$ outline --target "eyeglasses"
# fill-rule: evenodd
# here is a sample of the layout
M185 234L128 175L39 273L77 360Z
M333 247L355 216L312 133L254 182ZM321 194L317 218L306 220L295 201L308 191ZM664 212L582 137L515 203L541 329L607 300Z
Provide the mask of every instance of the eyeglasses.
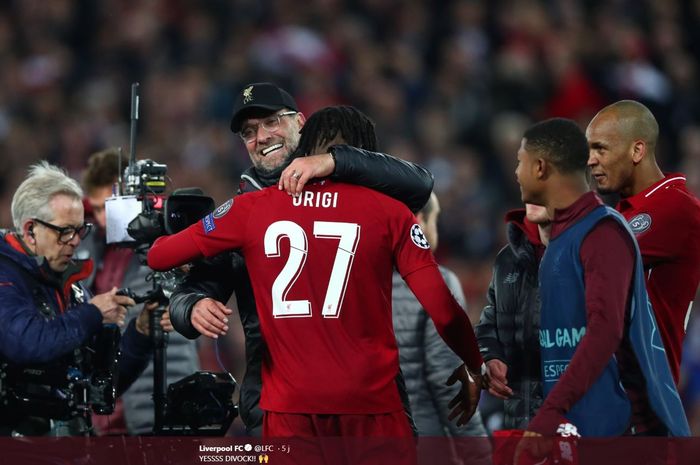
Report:
M280 129L281 121L281 117L294 115L299 112L294 111L287 111L264 118L258 125L251 125L242 129L239 134L245 143L250 143L257 137L258 127L260 126L269 133L275 132Z
M77 233L80 239L84 239L89 233L93 227L92 223L85 223L77 228L73 226L60 227L41 220L37 218L33 218L32 220L44 226L57 232L58 234L58 239L59 243L66 244L73 240Z

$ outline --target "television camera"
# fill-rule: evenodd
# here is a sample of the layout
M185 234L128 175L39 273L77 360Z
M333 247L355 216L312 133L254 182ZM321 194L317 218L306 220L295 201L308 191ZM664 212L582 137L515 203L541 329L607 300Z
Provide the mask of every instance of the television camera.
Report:
M129 163L116 185L114 195L106 200L106 239L108 244L120 244L134 248L144 265L148 250L158 236L179 232L214 210L214 201L197 188L178 189L166 197L167 166L148 159L137 161L135 155L135 142L139 103L139 83L133 83L131 90L131 123ZM145 295L135 295L128 288L119 291L133 298L136 302L155 301L159 303L158 309L150 313L150 332L154 355L154 394L155 414L154 435L223 435L237 414L237 409L231 401L236 384L230 373L198 372L166 387L166 365L167 333L163 332L159 322L173 292L184 277L184 273L180 268L166 272L151 272L148 278L153 282L153 289Z
M5 362L0 364L0 409L7 418L19 419L29 417L50 418L56 420L69 421L79 416L88 419L93 412L99 414L110 414L114 411L116 396L118 350L120 337L119 328L115 325L106 325L98 335L86 345L50 364L18 365ZM89 435L90 430L82 427L89 425L89 421L81 423L81 430L73 433Z

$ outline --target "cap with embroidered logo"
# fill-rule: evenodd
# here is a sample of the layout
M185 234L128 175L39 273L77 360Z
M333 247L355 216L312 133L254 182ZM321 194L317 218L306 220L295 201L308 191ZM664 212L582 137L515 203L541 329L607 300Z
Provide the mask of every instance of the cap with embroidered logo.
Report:
M233 114L231 122L231 130L235 133L239 132L247 114L256 109L269 110L273 112L286 108L296 111L298 111L297 105L294 99L288 92L269 82L253 83L245 86L235 99L233 110Z

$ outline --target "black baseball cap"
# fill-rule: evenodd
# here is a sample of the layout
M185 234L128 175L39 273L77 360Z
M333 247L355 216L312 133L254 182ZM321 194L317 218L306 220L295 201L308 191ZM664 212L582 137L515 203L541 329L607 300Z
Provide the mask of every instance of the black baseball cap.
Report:
M231 130L235 133L239 132L248 112L252 109L259 109L268 110L274 112L284 108L288 108L295 111L299 111L296 103L294 99L288 92L269 82L247 84L236 98L233 108L233 114L231 122Z

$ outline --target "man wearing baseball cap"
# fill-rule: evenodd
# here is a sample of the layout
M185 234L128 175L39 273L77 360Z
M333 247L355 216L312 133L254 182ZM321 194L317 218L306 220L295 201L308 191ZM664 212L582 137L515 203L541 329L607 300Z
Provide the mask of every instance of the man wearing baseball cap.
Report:
M241 129L242 124L246 118L252 116L256 113L265 115L278 110L286 109L298 112L297 104L294 99L289 93L273 84L264 82L250 84L242 90L234 102L233 115L231 122L231 130L235 133L239 133Z
M304 115L298 111L297 104L291 95L282 89L270 83L254 83L247 86L240 92L235 101L231 123L232 132L239 134L244 143L258 175L265 177L263 181L266 186L275 183L269 177L278 178L281 168L296 148L300 137L299 132L305 121Z
M306 120L293 97L286 91L269 82L247 84L236 97L230 129L239 136L246 147L253 165L241 175L238 193L245 193L277 185L297 195L309 179L330 176L335 180L362 185L378 190L403 202L415 212L421 208L429 198L433 185L432 175L422 167L387 155L344 145L333 146L330 153L295 158L294 164L288 165L298 146L300 131ZM233 311L225 305L235 291L238 309L246 339L246 373L242 383L239 406L241 417L246 426L248 434L259 435L262 422L262 413L258 407L261 387L261 363L264 350L261 340L258 318L251 286L242 256L236 253L225 253L211 260L194 264L185 283L178 288L171 298L171 321L177 331L192 339L202 335L213 338L226 334L229 328L227 320Z

